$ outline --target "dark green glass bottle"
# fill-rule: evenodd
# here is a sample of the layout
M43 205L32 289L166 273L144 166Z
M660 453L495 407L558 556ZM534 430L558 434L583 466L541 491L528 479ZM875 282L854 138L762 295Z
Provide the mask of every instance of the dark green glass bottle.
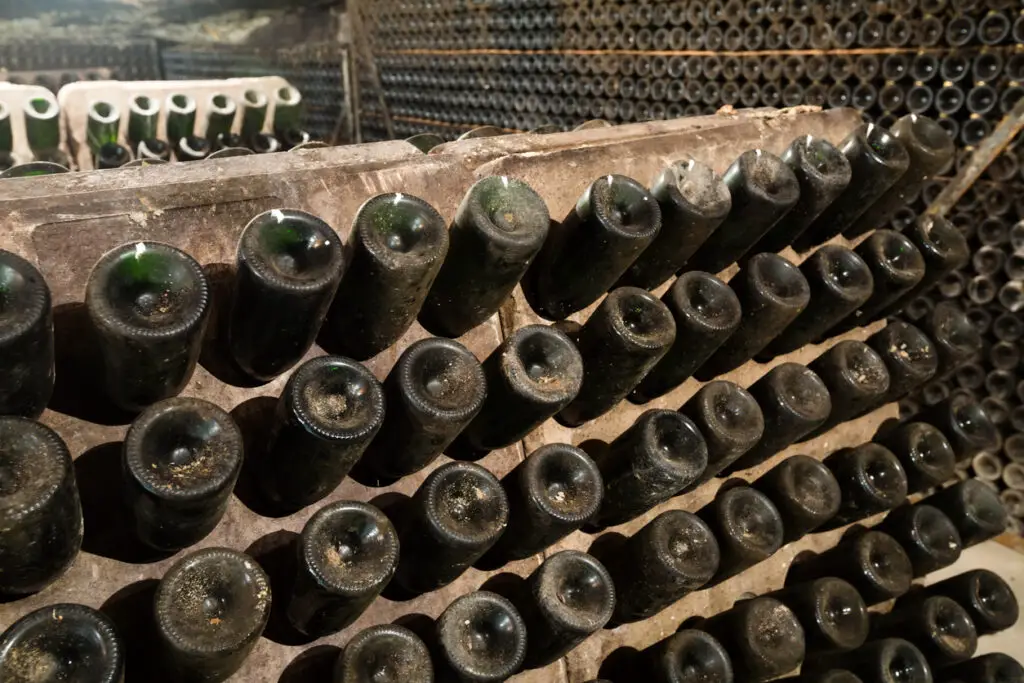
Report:
M50 291L41 273L30 263L16 254L0 249L0 415L18 415L35 418L42 413L52 394L54 385L54 353L53 322Z

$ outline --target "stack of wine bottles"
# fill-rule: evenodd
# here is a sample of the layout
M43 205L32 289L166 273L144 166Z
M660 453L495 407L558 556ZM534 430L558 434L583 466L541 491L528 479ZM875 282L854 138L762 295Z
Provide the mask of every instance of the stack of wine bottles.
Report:
M90 273L83 300L96 345L103 397L131 418L120 455L122 480L108 482L111 496L123 496L137 541L168 555L200 545L222 521L245 461L257 496L274 517L313 509L294 545L295 565L285 591L278 591L255 558L228 548L191 549L165 571L148 612L164 673L174 680L224 681L241 668L277 607L290 628L313 640L351 626L382 593L399 601L450 586L472 566L496 568L544 553L543 562L517 587L473 591L454 598L427 634L387 625L355 634L337 663L336 681L360 681L385 658L411 680L431 680L434 670L470 681L494 681L556 661L603 627L649 619L690 593L715 587L811 533L886 518L875 528L852 532L834 549L793 565L787 591L745 602L656 646L650 666L704 666L721 680L764 680L791 672L806 658L804 674L846 668L871 683L898 669L930 683L929 665L987 668L989 660L968 663L981 617L918 595L868 629L863 607L908 593L912 579L952 564L964 548L999 535L1007 521L999 496L971 480L943 488L961 462L992 446L991 424L979 404L958 399L823 460L793 455L747 485L723 486L712 502L694 513L654 508L719 476L757 467L783 450L904 397L961 362L959 327L939 322L926 329L894 323L867 338L828 344L808 366L782 362L746 389L718 377L755 359L771 359L877 320L967 258L961 235L939 219L907 232L869 231L953 152L937 123L912 114L886 130L865 123L837 147L813 136L799 136L780 157L761 149L744 152L721 177L695 158L673 163L649 187L615 173L594 180L565 217L553 224L544 198L523 181L494 175L469 188L450 227L428 202L403 192L374 196L358 209L347 241L322 219L299 210L276 209L254 216L239 237L231 301L213 316L213 287L202 265L176 246L143 239L104 253ZM54 341L50 291L40 271L15 253L0 251L4 329L0 347L0 594L25 597L59 581L80 550L84 522L71 456L61 436L38 420L54 393ZM108 617L84 605L55 604L25 615L0 636L0 664L70 676L87 668L101 680L118 680L127 652ZM209 325L238 373L255 385L287 374L266 443L250 445L226 407L180 395L192 379ZM627 399L640 405L667 394L692 376L706 383L677 410L648 409L597 457L569 443L543 444L501 480L476 461L489 452L519 443L551 417L572 428L596 420ZM515 328L482 362L457 339L493 317L519 286L534 312L552 322ZM432 468L409 501L381 508L356 500L325 501L348 476L391 482ZM582 528L598 532L647 515L653 518L619 544L551 553L552 546ZM405 347L382 383L362 363L394 347L416 320L434 335ZM798 265L777 253L792 246L811 253ZM826 240L872 232L854 249ZM741 267L728 283L715 276L735 262ZM330 354L307 357L316 340ZM568 318L591 308L581 325Z
M17 92L15 97L0 99L0 177L10 177L18 174L10 169L18 164L14 154L16 142L13 131L13 118L20 115L24 118L25 145L30 149L36 164L36 168L46 168L50 165L66 167L69 163L66 153L61 150L60 115L60 107L54 96L48 93L28 98L23 107L15 105L13 100L17 100L19 105L25 97L23 93Z

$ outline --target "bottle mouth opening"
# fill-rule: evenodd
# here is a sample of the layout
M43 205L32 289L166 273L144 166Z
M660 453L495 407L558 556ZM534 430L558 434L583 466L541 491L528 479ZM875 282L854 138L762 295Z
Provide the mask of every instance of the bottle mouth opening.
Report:
M277 277L294 283L315 283L332 277L341 258L340 238L322 221L310 215L294 211L273 210L261 214L252 220L243 237L247 260L265 266Z
M116 106L111 103L102 101L95 101L90 107L88 116L92 120L107 124L115 123L119 120L120 114Z
M267 106L268 100L267 96L263 93L257 90L249 89L244 92L243 99L244 103L248 106L258 108Z
M365 242L383 253L389 253L398 258L409 255L417 257L440 257L442 248L446 245L447 228L440 217L431 206L419 198L399 193L378 196L365 204L357 216L356 221Z
M440 527L457 536L475 541L494 537L507 525L508 503L504 492L497 480L487 472L469 468L452 467L445 470L440 470L431 485L430 498L431 516Z
M150 116L155 115L159 113L159 103L154 99L145 95L138 95L131 99L131 110L143 115Z
M30 100L26 107L26 112L34 118L43 119L53 118L59 113L59 109L56 103L53 99L46 97L35 97Z
M181 114L189 114L196 112L196 103L194 99L184 94L173 94L168 99L168 108L171 112Z
M210 109L215 113L224 115L233 114L236 110L236 106L234 100L226 94L219 93L210 96Z
M292 105L296 104L301 100L301 96L298 90L290 86L280 88L274 93L278 104Z
M682 294L675 297L681 308L692 311L705 325L714 329L726 329L737 325L742 315L737 297L729 286L711 274L689 272L679 278L672 292Z
M366 509L362 505L345 504L326 508L312 520L308 532L303 534L304 554L314 565L327 584L340 590L349 588L356 589L386 581L393 573L397 559L397 538L394 530L382 515Z

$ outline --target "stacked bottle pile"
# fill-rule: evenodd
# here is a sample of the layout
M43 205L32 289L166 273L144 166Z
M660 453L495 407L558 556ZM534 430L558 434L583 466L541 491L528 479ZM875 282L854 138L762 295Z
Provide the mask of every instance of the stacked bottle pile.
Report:
M269 440L244 453L252 485L271 515L315 508L294 544L295 567L283 593L251 556L225 547L186 551L165 573L145 614L160 650L159 666L176 680L225 680L242 666L278 606L289 628L311 639L349 627L383 593L399 601L450 585L472 566L496 568L537 555L583 527L598 531L627 522L713 479L757 466L785 449L903 397L963 363L957 324L890 325L867 339L833 343L807 366L782 362L747 389L717 377L754 359L770 359L881 318L961 264L967 248L955 229L938 220L907 231L875 230L855 250L822 241L882 222L953 150L936 122L913 114L884 129L865 123L839 145L802 135L779 157L761 149L744 152L721 177L695 158L672 164L650 186L614 173L594 180L569 213L553 225L545 200L523 181L489 176L469 189L450 227L425 200L402 192L371 197L357 212L346 244L326 222L303 211L275 209L254 217L239 237L231 303L214 319L211 284L203 267L183 250L151 240L127 243L101 256L89 276L83 302L95 337L104 398L132 418L121 451L121 490L137 540L165 554L188 550L211 534L224 516L242 469L244 433L231 415L209 401L179 397L196 370L207 325L219 325L222 350L247 382L262 383L291 372L279 397ZM692 592L707 589L754 567L806 535L855 523L877 525L848 534L838 547L792 565L787 590L741 603L654 646L646 661L664 681L696 659L721 680L768 680L803 667L805 677L840 669L874 683L893 673L930 683L932 667L947 679L987 680L1019 666L1007 658L971 660L979 633L1005 629L1017 619L1012 593L979 605L969 602L976 575L911 594L912 579L951 565L962 550L1003 532L1007 517L998 495L973 480L946 487L959 463L992 446L995 432L980 404L960 397L823 460L793 455L748 485L728 486L696 513L669 509L615 546L552 553L518 589L470 592L453 600L424 636L399 627L376 627L355 635L338 662L335 680L355 680L380 657L393 658L409 680L429 680L435 668L469 681L494 681L554 662L603 627L648 619ZM39 271L18 255L0 251L9 332L0 339L0 465L12 476L0 495L0 594L31 595L61 578L80 550L84 522L70 454L59 434L37 421L54 393L54 343L50 291ZM92 668L102 680L117 680L127 655L109 618L82 605L59 604L28 614L0 636L0 667L32 645L44 666ZM692 376L706 383L677 410L647 410L598 457L567 443L543 444L501 480L476 461L488 452L517 443L551 417L572 428L595 420L626 400L644 405ZM553 322L516 328L483 362L455 339L493 317L519 284L535 314ZM383 509L351 499L324 503L345 478L393 481L433 466L443 452L456 458L431 470L409 501ZM361 363L393 347L416 320L434 335L406 347L383 383ZM902 598L894 612L867 623L864 605ZM798 266L776 252L794 244L810 255ZM728 283L714 275L735 262L741 267ZM580 326L567 318L600 302ZM331 354L304 360L316 340ZM661 300L649 291L672 281Z
M620 4L581 0L495 1L482 8L455 1L421 5L397 0L364 6L384 97L398 137L428 132L449 140L478 125L492 125L511 131L570 129L588 119L630 122L715 112L720 106L852 106L883 125L908 112L939 116L952 136L967 145L977 144L1021 95L1022 56L1012 47L1024 41L1024 26L1012 1L945 0L817 3L806 0L653 2L634 0ZM384 135L383 112L373 80L365 69L361 75L361 114L366 140Z

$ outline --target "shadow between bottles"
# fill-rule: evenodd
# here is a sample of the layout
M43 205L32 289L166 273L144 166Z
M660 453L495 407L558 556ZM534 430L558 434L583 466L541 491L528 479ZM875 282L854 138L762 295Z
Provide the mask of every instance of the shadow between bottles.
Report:
M294 627L287 618L287 607L293 588L298 567L297 548L299 534L285 530L279 530L266 535L253 542L244 552L250 556L263 568L269 578L273 598L268 622L263 635L274 643L287 646L297 646L311 644L316 638L303 634Z
M243 402L234 408L230 413L242 433L245 456L240 474L234 490L235 495L243 505L260 516L271 518L281 518L296 512L275 506L262 494L259 484L259 462L266 457L275 418L278 399L267 396L258 396Z
M125 586L112 595L100 606L99 611L110 618L123 642L125 653L125 681L147 681L163 683L171 683L162 665L154 614L154 601L159 579L145 579Z
M277 683L308 683L314 681L331 681L337 660L342 650L338 646L322 644L307 649L294 658L284 670L279 678Z
M105 425L128 425L135 415L116 406L107 396L104 389L103 365L97 335L85 304L80 302L57 305L53 310L55 386L48 408L54 411L93 423Z
M75 475L82 508L84 532L82 550L96 555L131 564L148 564L165 559L173 555L174 551L159 551L146 546L137 536L132 515L121 493L123 486L122 460L123 442L109 442L95 447L85 452L74 461Z
M261 386L267 383L248 376L241 370L232 357L228 343L228 332L235 277L235 267L230 263L213 263L202 267L210 285L211 299L210 314L204 335L199 362L208 372L224 383L241 388L251 388Z

